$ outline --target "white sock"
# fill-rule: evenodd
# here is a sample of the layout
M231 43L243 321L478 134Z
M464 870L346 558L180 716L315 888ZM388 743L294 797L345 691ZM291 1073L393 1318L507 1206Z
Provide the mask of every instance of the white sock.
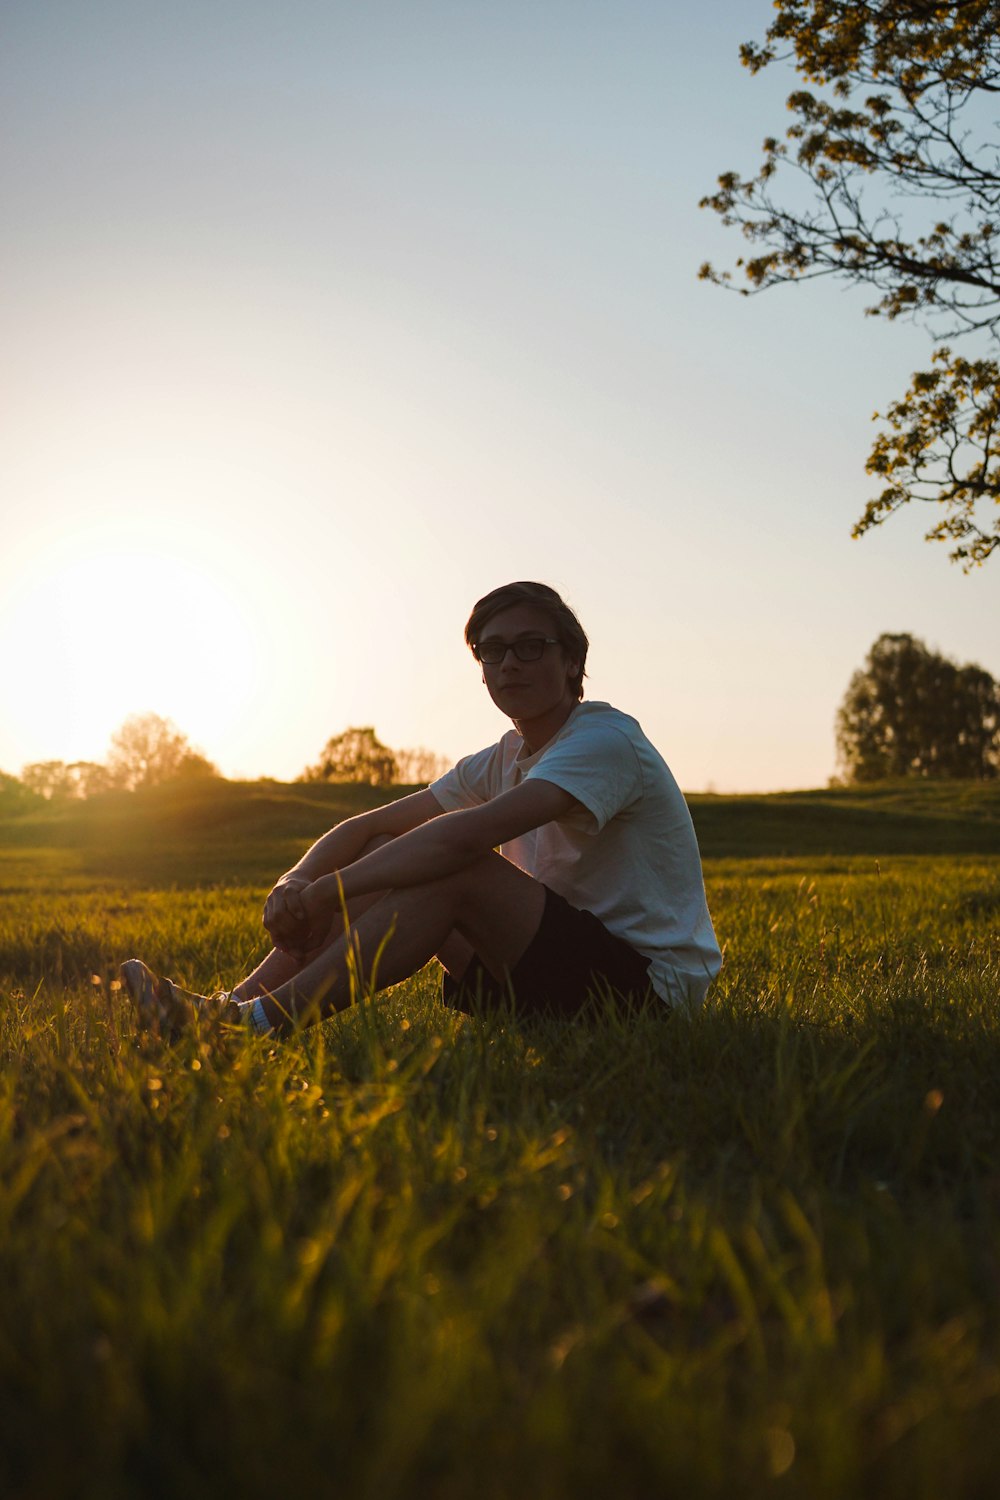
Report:
M261 999L256 999L237 1002L239 1006L241 1017L248 1025L252 1033L256 1035L266 1035L275 1029L267 1018Z

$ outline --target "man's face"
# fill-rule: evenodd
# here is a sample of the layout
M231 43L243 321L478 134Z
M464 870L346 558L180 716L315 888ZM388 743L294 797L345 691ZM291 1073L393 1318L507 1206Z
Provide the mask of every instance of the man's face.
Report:
M579 662L570 660L561 644L546 644L538 660L525 662L518 659L513 650L508 650L501 661L494 665L482 663L483 679L496 706L510 718L520 721L534 720L559 710L569 710L577 701L576 691L569 685L579 670ZM552 623L545 612L532 605L525 604L512 606L496 613L484 625L477 644L500 643L508 645L528 639L548 639L554 635Z

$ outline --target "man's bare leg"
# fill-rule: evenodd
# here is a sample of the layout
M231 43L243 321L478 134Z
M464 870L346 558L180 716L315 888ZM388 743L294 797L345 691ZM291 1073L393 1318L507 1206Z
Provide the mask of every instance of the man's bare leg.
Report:
M475 953L470 943L457 932L453 931L435 955L448 974L456 981L460 981L464 976Z
M251 1000L270 994L293 981L325 951L344 936L344 922L342 914L338 914L324 940L300 958L276 949L271 950L252 973L239 983L232 991L232 998L237 1001ZM384 897L384 893L375 893L351 902L348 911L348 926Z
M384 895L355 921L348 934L341 933L296 974L261 998L265 1013L273 1025L314 1010L316 1016L346 1007L352 1000L352 951L359 951L364 965L371 966L377 960L376 986L381 989L409 977L439 952L462 953L452 939L455 934L480 956L488 969L499 979L513 969L537 931L545 905L545 887L494 852L455 874L418 886L397 889Z
M241 1002L255 999L271 993L294 980L327 948L344 935L344 912L336 915L325 938L301 958L273 948L254 970L231 991L232 999ZM379 901L384 893L380 892L356 899L350 903L347 912L347 923L352 923L369 908ZM370 840L359 853L359 858L392 841L390 836L379 836Z

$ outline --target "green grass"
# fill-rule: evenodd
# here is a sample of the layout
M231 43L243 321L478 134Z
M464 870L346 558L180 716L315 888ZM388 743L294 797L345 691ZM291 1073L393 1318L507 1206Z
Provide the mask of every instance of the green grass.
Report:
M781 834L750 858L747 810L715 798L718 838L705 873L726 963L707 1009L690 1023L652 1009L627 1024L600 1008L576 1026L456 1016L439 1007L432 971L308 1034L277 1046L230 1035L191 1035L171 1050L140 1036L112 980L116 961L133 951L197 987L230 977L260 953L261 850L294 850L352 803L268 787L215 804L212 830L197 799L120 803L118 820L89 811L0 825L0 1489L4 1497L333 1493L365 1497L750 1495L989 1495L1000 1463L1000 938L1000 857L988 848L922 853L948 822L953 842L980 837L996 812L965 792L913 801L906 789L858 799L875 854L831 838L848 796L820 793L751 812Z

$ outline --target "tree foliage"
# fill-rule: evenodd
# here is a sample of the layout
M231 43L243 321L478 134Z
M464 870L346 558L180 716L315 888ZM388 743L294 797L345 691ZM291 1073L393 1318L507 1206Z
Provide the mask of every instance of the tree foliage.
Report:
M302 781L314 781L358 783L376 786L390 785L398 779L397 761L393 751L379 741L372 726L347 728L344 732L329 739L321 752L318 764L303 771Z
M192 747L187 739L171 721L153 713L130 715L112 736L108 760L108 772L113 786L129 790L158 785L170 781L186 778L218 775L217 768L203 755Z
M397 765L397 782L406 785L426 785L438 778L449 768L449 763L445 757L424 747L411 748L394 751Z
M378 786L391 784L406 785L426 785L444 773L450 763L442 756L424 747L394 750L382 744L371 726L349 728L326 743L316 765L306 768L300 780L358 783Z
M217 768L190 745L188 739L168 720L154 713L129 716L112 737L107 763L80 761L68 763L58 760L30 763L22 768L20 783L29 792L49 800L81 800L116 789L129 790L193 776L218 776Z
M111 789L114 783L108 767L100 763L85 761L67 763L57 760L27 764L22 770L21 782L31 791L49 800L81 800Z
M37 794L24 784L22 780L0 771L0 815L9 816L28 812L39 805Z
M853 529L859 536L912 500L933 503L942 511L926 537L954 543L950 556L967 568L983 562L1000 544L1000 350L1000 157L994 104L1000 93L1000 0L777 0L764 44L744 43L740 59L753 72L789 58L807 86L787 99L793 119L783 138L766 138L759 173L749 180L732 171L719 176L717 192L701 201L728 225L739 226L752 249L735 263L745 279L744 295L785 283L832 276L873 291L870 315L922 320L938 347L930 369L916 373L906 394L890 405L867 463L868 472L886 481ZM977 340L983 357L959 357L946 341L966 335ZM704 264L701 277L733 287L732 273Z
M973 665L960 666L927 648L923 642L905 634L882 634L871 647L864 668L854 673L836 717L837 757L848 781L867 782L906 777L992 779L1000 775L1000 685L985 670Z

